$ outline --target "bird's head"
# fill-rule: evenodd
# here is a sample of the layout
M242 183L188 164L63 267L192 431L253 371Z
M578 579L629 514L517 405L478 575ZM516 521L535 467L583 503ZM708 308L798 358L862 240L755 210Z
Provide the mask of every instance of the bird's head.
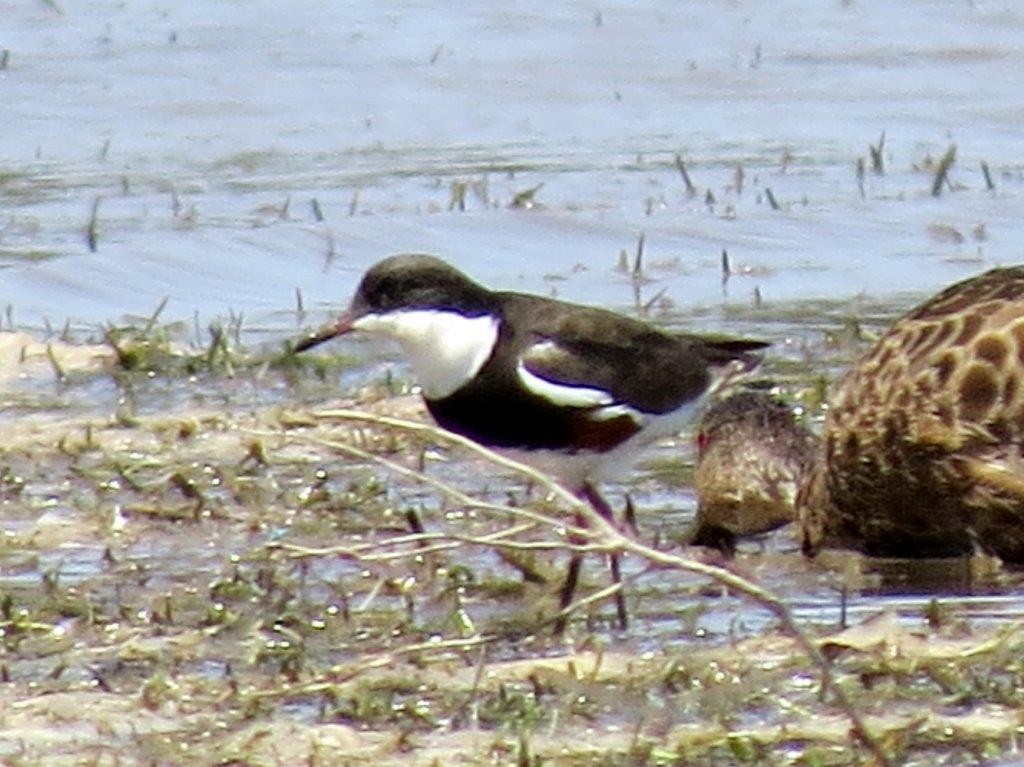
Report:
M355 330L379 331L385 333L394 324L380 321L403 313L420 312L432 312L457 314L469 318L481 317L493 309L493 294L445 262L433 256L418 254L402 254L389 257L377 263L366 272L359 285L349 307L341 316L300 340L294 347L295 352L304 351L328 340Z

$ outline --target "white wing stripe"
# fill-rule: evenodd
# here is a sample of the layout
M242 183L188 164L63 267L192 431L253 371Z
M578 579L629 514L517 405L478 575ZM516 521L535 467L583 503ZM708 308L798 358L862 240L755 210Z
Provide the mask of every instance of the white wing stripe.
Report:
M521 359L517 368L519 381L527 390L559 406L585 408L590 409L589 416L596 421L603 421L625 416L629 417L642 427L648 420L647 415L622 402L617 403L608 391L590 387L556 383L529 371ZM563 353L556 343L549 339L535 344L528 350L528 357L535 359L547 356L556 358Z
M603 390L579 386L573 386L555 383L531 373L521 361L517 368L520 383L528 390L534 394L560 406L571 407L596 407L613 404L613 399L609 393Z
M629 416L635 423L643 425L647 419L645 415L627 405L621 404L598 408L591 413L593 419L601 421L608 420L622 416Z
M517 369L519 380L527 390L559 406L585 408L591 408L590 416L595 420L603 421L627 415L639 424L646 422L644 415L626 404L616 403L610 394L603 390L555 383L532 373L520 362Z

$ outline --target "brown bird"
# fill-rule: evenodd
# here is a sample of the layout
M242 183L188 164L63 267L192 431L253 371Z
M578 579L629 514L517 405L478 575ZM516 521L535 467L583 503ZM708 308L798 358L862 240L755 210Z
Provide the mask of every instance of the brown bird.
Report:
M701 419L697 435L698 456L694 480L698 499L697 518L691 544L714 547L732 554L737 538L765 533L794 521L796 495L801 480L811 468L818 445L818 439L797 423L793 410L774 396L759 391L741 391L714 404Z
M881 556L924 557L956 555L980 549L1008 561L1024 561L1024 266L996 269L951 286L898 320L832 389L824 428L822 456L798 497L805 551L811 554L823 546L838 545Z
M501 450L552 475L608 520L613 513L594 485L615 470L621 472L643 445L681 430L707 394L760 362L753 352L766 346L764 342L669 334L643 322L607 311L526 294L488 290L438 258L424 255L396 255L379 262L364 275L347 312L341 318L296 344L298 352L352 330L381 334L399 342L408 357L421 386L427 409L441 426L489 448ZM572 602L581 563L580 554L572 555L560 597L562 611ZM621 589L616 598L620 626L628 623ZM619 555L610 556L613 581L620 583ZM564 627L564 618L556 626L556 632Z
M1010 562L1024 562L1024 266L995 269L949 287L900 318L831 389L821 440L814 459L800 479L796 503L803 549L811 556L823 547L851 548L874 556L919 558L957 556L980 550ZM774 460L807 440L807 432L794 424L773 429L768 451Z

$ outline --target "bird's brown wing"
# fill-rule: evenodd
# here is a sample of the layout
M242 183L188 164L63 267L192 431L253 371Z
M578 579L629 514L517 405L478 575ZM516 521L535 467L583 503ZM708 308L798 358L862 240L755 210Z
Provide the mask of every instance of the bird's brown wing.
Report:
M565 312L565 304L535 299L510 307L528 319L520 323L520 363L527 372L555 385L607 392L610 402L623 403L642 412L655 414L669 412L696 398L707 389L714 375L714 369L734 361L747 368L755 366L757 357L751 353L766 346L763 342L670 335L642 322L591 307L574 307L575 311Z

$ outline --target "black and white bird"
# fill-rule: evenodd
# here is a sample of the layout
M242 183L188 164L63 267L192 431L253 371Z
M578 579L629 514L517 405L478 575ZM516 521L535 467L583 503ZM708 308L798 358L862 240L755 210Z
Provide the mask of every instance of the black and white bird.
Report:
M614 515L594 484L629 466L632 455L649 442L677 433L690 420L704 398L728 380L755 367L760 359L753 353L767 343L669 334L643 322L602 309L519 293L488 290L438 258L426 255L396 255L378 262L364 275L348 310L339 319L298 342L295 351L302 351L329 339L356 330L389 337L401 344L417 377L427 408L439 425L548 473L610 521ZM564 629L564 613L575 592L582 558L574 553L560 596L562 612L556 630ZM620 626L628 624L622 591L616 595ZM610 556L613 581L620 583L618 555Z

